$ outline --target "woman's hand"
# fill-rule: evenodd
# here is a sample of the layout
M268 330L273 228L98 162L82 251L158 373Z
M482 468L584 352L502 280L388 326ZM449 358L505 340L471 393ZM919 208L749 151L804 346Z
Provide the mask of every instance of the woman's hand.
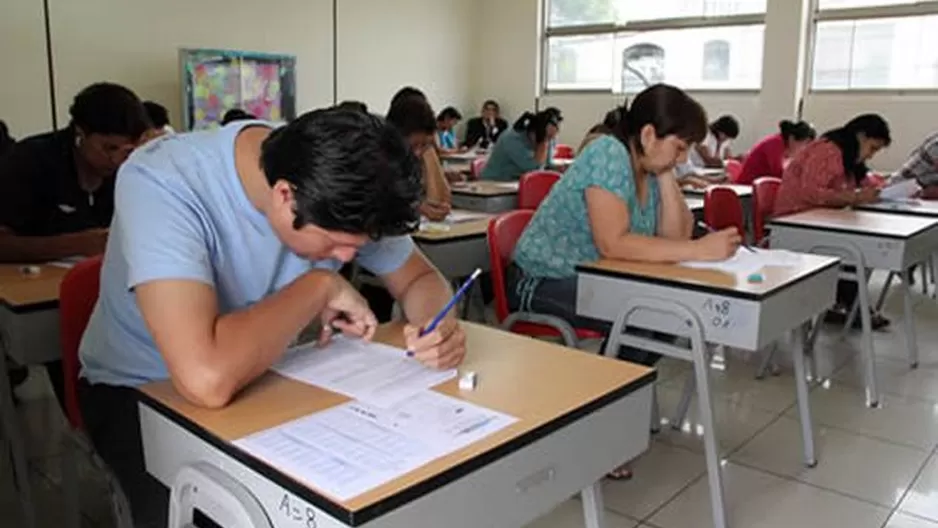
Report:
M454 317L447 317L431 332L420 337L420 328L412 325L405 326L404 334L407 350L412 353L413 357L429 368L444 369L454 368L461 364L466 354L466 338L465 331Z
M716 261L725 260L735 255L738 248L743 241L738 231L735 227L730 227L722 230L711 233L695 241L696 247L696 259L706 261Z

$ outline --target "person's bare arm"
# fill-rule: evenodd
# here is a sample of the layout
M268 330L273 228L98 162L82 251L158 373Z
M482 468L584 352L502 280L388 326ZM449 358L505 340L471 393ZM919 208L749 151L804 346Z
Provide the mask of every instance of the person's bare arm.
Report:
M240 389L262 374L281 357L291 340L315 317L326 309L330 299L342 285L343 279L331 272L314 270L303 275L278 292L245 309L219 316L216 292L207 284L189 280L158 280L138 285L135 289L137 301L146 324L169 370L173 385L187 399L199 406L213 408L224 407Z
M549 142L545 140L545 141L537 145L534 154L534 158L536 163L540 166L544 166L550 161L547 158L549 151Z
M718 153L713 153L705 144L695 144L694 148L703 161L706 168L719 168L723 167L723 160L720 159Z
M657 176L660 196L660 209L658 221L658 234L665 238L677 240L689 240L693 231L694 216L690 210L673 173L670 171Z
M452 196L450 187L445 175L442 165L436 150L427 148L422 157L423 179L426 201L436 204L442 204L451 205L452 201Z
M50 236L19 236L7 228L0 226L0 263L34 263L45 262L80 255L90 256L99 254L104 252L107 239L107 229L97 229L74 233Z
M601 256L605 258L647 262L676 262L696 259L695 243L689 240L677 240L639 235L630 233L630 217L626 203L612 192L593 186L586 190L587 209L594 242Z

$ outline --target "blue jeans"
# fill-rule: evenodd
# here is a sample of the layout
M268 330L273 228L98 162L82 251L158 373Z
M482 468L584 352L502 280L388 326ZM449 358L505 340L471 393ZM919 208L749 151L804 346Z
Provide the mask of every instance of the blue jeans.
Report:
M540 279L527 295L521 295L528 281L524 281L524 272L515 265L510 265L506 274L506 287L509 307L509 311L526 311L559 317L575 327L597 331L606 335L601 349L605 349L612 323L576 315L577 277L562 279ZM630 347L622 346L617 355L619 359L650 366L655 364L660 358L660 354ZM633 334L642 334L646 331L628 326L627 331ZM648 331L646 334L660 339L670 337Z

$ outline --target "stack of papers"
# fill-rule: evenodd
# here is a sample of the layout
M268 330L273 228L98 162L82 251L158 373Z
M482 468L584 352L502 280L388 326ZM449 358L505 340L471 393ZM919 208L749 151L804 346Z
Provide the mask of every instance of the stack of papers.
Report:
M922 189L914 179L905 179L883 188L880 192L880 199L885 201L904 200L910 199Z
M467 446L516 422L513 417L431 391L423 391L387 409L363 402L353 401L234 441L235 445L260 459L340 500L351 499L439 458Z
M744 247L740 247L735 255L729 259L722 261L688 261L680 263L685 266L700 269L709 269L737 275L749 275L755 273L768 266L783 267L797 266L801 261L801 256L797 253L785 250L774 250L755 248L751 251Z
M457 373L455 369L439 371L425 367L417 361L406 356L406 351L383 344L338 336L323 348L314 343L305 344L290 349L282 360L273 367L275 371L286 377L317 386L369 403L381 406L393 405L400 401L455 377Z

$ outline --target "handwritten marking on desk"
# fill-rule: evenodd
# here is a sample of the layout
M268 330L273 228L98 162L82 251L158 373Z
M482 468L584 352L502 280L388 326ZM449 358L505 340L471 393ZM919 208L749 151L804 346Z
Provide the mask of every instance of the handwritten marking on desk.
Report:
M725 329L731 328L736 325L734 319L735 311L733 305L729 300L716 298L708 298L703 305L704 314L706 318L704 322L714 328Z
M300 526L307 528L317 528L316 515L316 511L311 507L299 500L285 493L282 497L278 509L287 519L293 521Z

